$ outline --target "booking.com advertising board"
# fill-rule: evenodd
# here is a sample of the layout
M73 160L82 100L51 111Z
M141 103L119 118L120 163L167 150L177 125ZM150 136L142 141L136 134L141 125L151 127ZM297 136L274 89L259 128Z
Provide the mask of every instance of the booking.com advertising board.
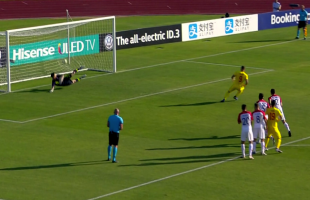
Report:
M196 40L215 37L231 35L236 34L249 32L258 31L258 17L257 13L252 15L248 15L228 18L224 18L212 20L203 21L188 23L182 23L182 41L187 41Z
M258 15L258 30L263 30L276 28L280 28L292 26L297 26L299 19L300 8L295 10L283 11L279 12L263 13ZM310 9L308 8L307 7L308 16L308 20L310 20Z
M10 46L10 58L16 62L11 63L12 68L14 66L30 63L34 63L38 62L51 60L64 58L68 57L68 51L67 38L55 40L46 41ZM80 37L70 38L70 57L77 56L87 55L92 54L99 53L100 48L99 47L99 35L91 35L85 36Z

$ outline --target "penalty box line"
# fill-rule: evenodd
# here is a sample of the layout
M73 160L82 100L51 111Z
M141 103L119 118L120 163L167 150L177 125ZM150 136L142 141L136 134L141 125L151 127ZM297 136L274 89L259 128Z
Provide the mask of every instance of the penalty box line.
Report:
M9 122L23 124L27 123L41 120L45 119L52 118L69 114L79 112L96 108L101 107L107 106L119 103L127 102L130 101L144 98L172 92L201 86L220 82L229 80L232 78L223 78L225 79L214 80L216 81L211 81L193 85L177 88L159 92L149 94L135 97L121 100L113 102L97 105L75 110L57 114L52 115L44 117L37 118L24 121L17 121L4 119L0 119L0 121L4 121ZM253 73L248 74L250 75L255 75L270 72L274 70L266 70L264 71Z
M119 71L115 73L122 73L127 72L144 69L155 67L172 64L182 62L200 59L205 58L212 57L229 54L252 50L263 48L267 47L280 45L292 42L299 41L297 40L291 40L289 41L281 42L277 43L259 46L248 48L231 51L224 52L220 53L203 56L186 59L179 60L163 63L157 64L141 67L125 70ZM47 86L51 85L49 84L45 84L47 85L42 85L34 87L27 88L14 91L10 92L13 93L14 93L31 89L34 89ZM105 74L89 77L85 78L87 79L94 78L112 74L113 73L107 73L109 74ZM1 93L0 95L11 94L9 93ZM268 70L268 69L261 68L261 69Z
M240 155L236 157L230 158L222 161L207 165L193 169L179 173L168 176L158 179L144 183L134 186L124 189L120 190L110 193L96 197L87 200L95 200L103 198L110 196L127 191L138 188L144 186L159 182L165 180L175 177L179 176L193 172L204 169L214 166L222 164L227 162L237 160L235 159L240 159ZM286 143L281 146L289 146L289 144L295 143L309 139L310 139L310 137L305 137L307 138L304 138ZM272 147L268 149L273 149L276 147Z

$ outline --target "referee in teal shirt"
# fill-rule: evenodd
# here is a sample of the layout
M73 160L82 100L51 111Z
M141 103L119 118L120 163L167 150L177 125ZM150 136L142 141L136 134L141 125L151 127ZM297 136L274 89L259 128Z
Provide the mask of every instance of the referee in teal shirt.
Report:
M300 12L299 21L298 26L296 39L299 39L300 32L300 28L304 29L303 30L304 38L304 40L306 40L307 34L307 25L308 17L308 13L305 9L305 6L303 5L301 6L302 8Z
M119 110L117 107L114 111L114 115L112 115L108 118L107 127L109 127L109 137L108 156L108 161L112 160L111 159L111 155L112 145L114 146L113 153L113 158L112 163L117 163L116 157L119 140L119 134L121 129L122 131L123 127L123 121L122 117L119 116Z

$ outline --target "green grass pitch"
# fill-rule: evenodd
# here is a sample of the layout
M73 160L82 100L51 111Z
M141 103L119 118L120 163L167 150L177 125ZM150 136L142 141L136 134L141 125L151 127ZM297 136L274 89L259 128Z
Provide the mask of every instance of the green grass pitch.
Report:
M48 93L51 82L50 78L16 84L11 87L17 92L0 95L1 110L0 115L0 199L11 200L60 200L119 199L175 200L184 199L210 199L214 200L239 199L274 199L289 200L294 199L305 200L309 198L310 190L308 169L310 165L309 155L310 145L308 117L310 110L309 89L310 59L308 55L309 41L293 40L297 27L291 27L182 43L176 43L117 51L118 74L105 75L88 71L89 78L69 87L56 88L53 94ZM245 102L251 110L261 91L267 99L271 88L275 88L277 93L282 97L285 115L292 131L290 139L283 125L279 122L279 128L282 134L283 154L277 154L273 148L267 152L268 156L254 155L255 160L236 159L240 154L240 137L241 127L237 123L237 116ZM125 17L117 18L117 30L123 30L201 20L208 18L219 18L219 16L190 15L186 16L171 16ZM107 119L115 107L119 108L124 121L124 129L121 133L117 164L105 161L107 157L108 130L106 126ZM238 101L233 101L233 93L225 103L219 103L232 82L228 79L242 64L249 68L245 69L249 76L249 84ZM64 21L66 19L38 19L34 20L14 20L0 22L2 30Z

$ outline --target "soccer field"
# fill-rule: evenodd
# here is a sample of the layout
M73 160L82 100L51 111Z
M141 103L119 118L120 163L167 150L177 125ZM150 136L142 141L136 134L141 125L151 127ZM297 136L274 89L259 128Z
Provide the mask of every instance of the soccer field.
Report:
M258 199L305 200L309 198L310 191L308 167L309 163L310 137L307 116L310 111L309 104L309 79L310 75L308 49L310 44L308 40L294 40L297 27L291 27L229 36L189 42L160 45L117 51L117 74L103 74L95 72L87 72L88 78L69 87L57 88L50 94L51 79L43 79L11 85L14 92L0 95L1 110L0 115L1 136L0 143L0 199L9 200L43 200L145 199L149 200L167 199L171 200L188 199ZM241 126L237 124L237 116L241 111L241 104L248 104L248 110L253 111L259 93L264 93L266 100L270 95L270 88L275 88L277 93L282 97L285 116L293 135L289 137L283 124L279 122L279 128L282 135L282 154L277 153L270 142L268 156L254 155L255 160L237 158L241 155L240 138ZM117 18L117 29L122 30L195 21L219 16L190 15L186 16L159 16L127 17ZM120 115L124 120L124 129L121 133L117 159L120 163L114 164L107 161L108 130L106 123L108 117L117 106L120 110ZM233 100L234 92L225 103L219 103L232 82L230 78L233 73L238 70L244 65L249 76L249 84L237 102ZM6 25L1 21L2 29L15 28L34 25L32 20L16 20ZM66 19L43 19L34 21L37 25L59 22ZM248 143L245 148L248 154Z

